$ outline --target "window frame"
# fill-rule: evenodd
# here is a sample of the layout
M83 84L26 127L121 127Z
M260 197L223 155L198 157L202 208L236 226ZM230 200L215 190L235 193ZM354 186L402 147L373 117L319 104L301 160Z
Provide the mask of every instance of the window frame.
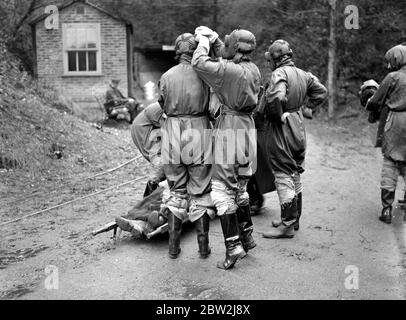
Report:
M64 23L62 26L63 57L63 66L64 70L63 75L66 76L102 76L102 65L101 40L100 23ZM97 38L96 41L96 48L83 48L67 49L67 31L69 28L80 29L89 29L89 27L94 28L96 31ZM68 53L72 51L82 51L87 52L92 51L96 52L96 71L69 71L68 66ZM79 62L77 57L76 65L78 66ZM88 56L86 53L86 60Z

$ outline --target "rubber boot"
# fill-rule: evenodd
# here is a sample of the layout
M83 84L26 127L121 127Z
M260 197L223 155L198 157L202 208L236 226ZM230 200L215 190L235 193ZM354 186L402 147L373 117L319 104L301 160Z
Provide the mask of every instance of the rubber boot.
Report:
M256 245L252 235L253 231L253 224L251 218L250 211L250 207L251 206L247 205L246 206L242 206L237 209L237 216L239 225L240 237L245 252L247 252L255 247Z
M263 196L259 191L254 176L253 178L252 176L247 185L247 191L249 195L250 203L250 207L251 211L250 212L251 216L254 216L259 214L263 205L264 201L264 197Z
M169 242L169 257L173 259L176 259L181 251L180 246L180 240L182 225L182 220L176 217L171 211L167 209L168 224Z
M297 193L297 218L296 222L294 226L294 230L297 231L299 230L300 226L299 222L302 212L302 193L301 191L298 195Z
M389 224L391 224L392 218L392 205L394 201L395 195L395 191L390 191L382 188L381 193L381 200L383 208L381 214L382 215L378 218L383 222Z
M202 217L195 221L194 224L196 231L200 257L203 259L207 258L210 254L211 253L211 249L209 245L209 233L210 217L205 213Z
M289 203L281 206L281 214L282 220L281 218L282 223L267 232L263 233L263 237L273 239L290 238L294 238L294 225L296 224L298 215L297 199L296 197ZM291 221L292 219L296 219L295 223L288 225L283 221Z
M226 253L225 261L217 263L217 267L225 270L233 268L235 264L239 259L243 258L246 254L239 238L239 230L238 221L236 213L226 214L220 216L221 225L225 241Z
M294 225L294 230L297 231L298 231L300 227L299 222L302 212L302 193L298 193L300 194L297 194L297 219ZM273 220L272 222L272 226L276 228L280 226L282 223L282 221L280 220Z
M149 180L147 183L144 193L143 198L144 198L150 195L154 191L158 188L159 184L159 183L154 180Z

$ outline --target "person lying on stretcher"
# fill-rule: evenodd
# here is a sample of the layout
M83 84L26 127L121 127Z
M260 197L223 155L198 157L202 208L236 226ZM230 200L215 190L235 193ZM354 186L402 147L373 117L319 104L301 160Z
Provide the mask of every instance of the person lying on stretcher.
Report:
M120 233L122 231L130 232L135 239L146 238L148 239L158 234L165 233L168 229L167 218L164 214L166 206L171 206L168 186L160 186L148 196L139 201L125 216L116 217L114 222L109 223L103 227L92 232L94 236L98 234L112 230L114 230L114 238L118 228ZM184 199L189 207L189 200L186 198ZM188 221L187 217L184 218L183 223ZM210 216L213 218L214 214ZM214 212L211 209L210 212Z

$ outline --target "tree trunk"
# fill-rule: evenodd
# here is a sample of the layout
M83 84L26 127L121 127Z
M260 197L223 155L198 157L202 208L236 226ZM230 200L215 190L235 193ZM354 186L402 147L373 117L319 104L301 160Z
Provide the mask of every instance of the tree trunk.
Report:
M337 85L336 72L336 51L337 47L336 40L337 16L337 0L329 0L330 12L330 28L329 41L328 64L328 119L330 120L334 117L334 113L336 106L337 100L336 83Z
M15 26L12 35L13 39L16 37L17 33L22 26L29 17L32 12L33 12L35 8L36 0L31 0L30 4L26 12L20 19Z
M217 31L218 23L218 14L217 16L218 10L218 5L217 0L214 0L213 5L214 6L213 13L213 30L216 31Z

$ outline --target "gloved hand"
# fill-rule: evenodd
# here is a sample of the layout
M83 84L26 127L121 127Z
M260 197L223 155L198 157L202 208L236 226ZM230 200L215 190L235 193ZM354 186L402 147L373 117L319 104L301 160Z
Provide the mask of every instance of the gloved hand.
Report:
M303 116L308 119L312 119L313 117L313 110L306 106L302 106L301 109Z
M368 87L370 88L363 89L359 94L360 96L360 104L364 107L366 107L368 100L374 95L377 90L377 89Z
M210 44L213 44L217 39L219 37L217 33L209 28L205 26L200 26L195 29L195 37L196 41L200 42L200 37L203 36L207 37L209 40Z
M378 89L379 88L379 84L374 80L372 79L364 82L360 88L359 94L360 100L361 105L364 107L366 106L368 101L374 94Z
M281 121L284 125L286 122L287 117L291 114L288 112L286 112L282 114L281 119Z

